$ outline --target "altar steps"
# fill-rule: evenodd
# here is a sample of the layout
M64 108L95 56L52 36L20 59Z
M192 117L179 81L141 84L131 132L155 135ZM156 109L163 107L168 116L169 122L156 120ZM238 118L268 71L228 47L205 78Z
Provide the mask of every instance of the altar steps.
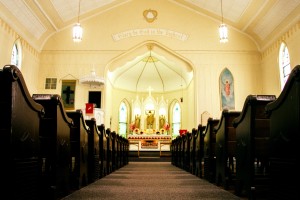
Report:
M129 162L171 162L171 155L170 151L162 151L161 153L158 151L139 151L141 152L134 151L130 151L129 154ZM139 157L138 155L139 153Z

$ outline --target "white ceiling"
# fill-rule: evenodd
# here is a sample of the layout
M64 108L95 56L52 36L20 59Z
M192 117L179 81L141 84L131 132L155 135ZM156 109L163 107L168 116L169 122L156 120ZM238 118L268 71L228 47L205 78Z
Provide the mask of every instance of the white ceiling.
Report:
M223 0L222 7L224 22L233 28L242 32L248 35L258 44L259 49L263 50L277 37L300 19L300 0ZM24 38L31 44L39 44L34 47L41 48L45 41L53 34L73 25L78 20L79 6L79 0L0 0L0 17L5 21ZM123 68L115 68L112 72L110 80L121 88L128 82L132 90L142 90L148 86L150 81L154 90L161 91L173 90L177 87L186 87L190 82L193 76L190 66L184 61L178 61L179 59L169 51L156 45L158 50L149 51L146 44L141 46L145 49L143 53L135 54L135 57L131 57L131 61L122 63ZM148 0L157 2L157 4L165 2L173 3L187 9L216 20L221 20L221 0ZM80 0L80 20L89 19L104 12L108 12L118 6L128 3L136 2L140 0ZM150 51L152 57L155 61L146 63L144 60L150 57ZM137 74L133 78L132 74ZM183 69L182 64L186 66ZM146 80L144 83L140 80Z
M167 49L153 42L149 41L133 51L129 52L121 57L115 62L111 63L109 79L113 84L116 87L121 89L142 92L146 92L150 86L153 92L160 92L173 91L186 88L189 85L193 78L193 69L189 63ZM141 54L142 51L146 52Z
M48 36L73 24L75 19L77 21L79 10L79 0L0 0L0 17L6 21L14 28L18 30L21 28L27 29L27 36L22 36L25 38L34 38L38 40L42 38L47 39ZM286 26L294 21L299 21L300 17L300 0L223 0L222 3L224 21L231 26L248 34L260 43L271 35L275 29L282 26ZM221 15L221 0L159 0L162 1L168 1L179 5L216 19L220 21ZM80 19L89 18L97 14L128 2L137 1L139 0L80 0Z

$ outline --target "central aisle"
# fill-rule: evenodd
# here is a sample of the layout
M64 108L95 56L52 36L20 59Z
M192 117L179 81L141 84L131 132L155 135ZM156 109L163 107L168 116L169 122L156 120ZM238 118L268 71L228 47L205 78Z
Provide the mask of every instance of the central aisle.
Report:
M62 200L97 200L102 199L123 200L127 199L136 200L140 199L147 200L151 200L168 199L172 200L201 199L218 200L222 199L227 200L236 200L240 198L225 190L176 167L169 162L129 162L129 164L121 168L109 175L71 194Z

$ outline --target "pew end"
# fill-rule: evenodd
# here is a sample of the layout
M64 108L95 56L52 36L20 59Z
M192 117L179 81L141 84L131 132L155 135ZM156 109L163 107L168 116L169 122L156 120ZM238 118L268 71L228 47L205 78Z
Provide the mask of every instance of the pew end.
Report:
M270 117L270 133L269 150L270 154L269 158L270 164L270 198L281 199L299 199L300 194L299 191L299 180L300 178L298 166L300 157L298 148L300 128L300 65L298 65L293 68L285 85L282 91L276 100L266 105L266 111Z
M6 197L8 196L13 199L31 199L35 200L40 199L39 193L41 173L40 161L40 143L39 138L40 120L44 117L45 111L43 106L37 103L31 98L24 79L20 70L14 65L5 65L0 71L0 89L1 93L0 98L0 137L1 135L0 145L1 165L0 169L3 174L2 179L2 195Z

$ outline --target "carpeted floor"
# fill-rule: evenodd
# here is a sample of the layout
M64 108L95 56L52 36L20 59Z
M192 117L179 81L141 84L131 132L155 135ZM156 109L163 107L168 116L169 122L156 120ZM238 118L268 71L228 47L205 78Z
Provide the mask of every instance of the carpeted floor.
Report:
M119 169L105 177L71 194L62 200L99 200L103 199L120 200L161 200L159 199L168 200L186 200L190 199L213 200L236 200L240 198L229 192L191 174L176 167L169 162L129 162L129 164Z

